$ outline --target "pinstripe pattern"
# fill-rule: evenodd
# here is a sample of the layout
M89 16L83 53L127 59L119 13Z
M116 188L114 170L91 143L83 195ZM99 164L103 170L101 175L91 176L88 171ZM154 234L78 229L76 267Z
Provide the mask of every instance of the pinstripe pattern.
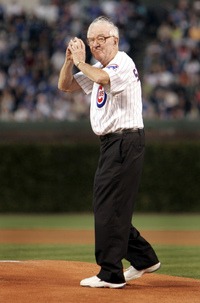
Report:
M136 128L134 127L143 128L142 109L141 84L137 74L137 70L133 61L126 53L119 51L115 57L104 69L109 74L110 80L110 85L105 87L100 87L99 84L93 82L80 72L73 76L85 92L87 94L91 94L90 118L93 131L98 135L103 135L112 132L116 132L121 129ZM100 62L94 65L102 69Z

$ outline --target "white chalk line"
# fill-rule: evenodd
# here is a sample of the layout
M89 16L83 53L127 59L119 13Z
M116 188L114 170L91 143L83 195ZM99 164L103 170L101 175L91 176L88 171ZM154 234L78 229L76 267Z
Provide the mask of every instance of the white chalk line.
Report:
M0 263L19 263L24 261L16 260L0 260Z

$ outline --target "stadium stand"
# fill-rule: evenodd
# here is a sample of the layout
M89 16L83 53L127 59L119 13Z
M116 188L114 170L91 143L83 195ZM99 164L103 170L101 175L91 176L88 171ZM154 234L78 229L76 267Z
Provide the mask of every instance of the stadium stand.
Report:
M75 121L88 118L89 112L89 98L81 94L71 95L60 92L57 88L58 74L64 59L66 45L69 39L74 36L80 37L85 41L87 27L91 20L102 14L111 17L120 29L121 36L120 49L126 51L138 63L143 85L144 118L149 119L178 119L182 118L195 119L200 118L200 26L199 22L200 12L200 1L179 0L175 6L169 1L162 5L145 5L141 0L129 1L93 1L89 0L83 1L69 1L56 0L43 2L30 11L25 10L21 4L14 2L7 4L0 3L0 121L25 121L64 120ZM93 59L88 53L87 61L92 63Z

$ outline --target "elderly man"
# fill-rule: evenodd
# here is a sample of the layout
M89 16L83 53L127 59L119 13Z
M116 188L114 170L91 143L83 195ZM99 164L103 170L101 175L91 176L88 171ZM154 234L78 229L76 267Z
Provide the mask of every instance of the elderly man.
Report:
M93 203L95 223L95 253L96 261L100 268L99 274L85 279L80 282L80 286L98 287L121 288L125 286L126 282L137 278L146 273L153 272L160 268L160 263L151 245L142 237L137 229L132 224L132 217L141 176L145 146L145 138L142 111L141 85L138 73L134 62L125 52L119 51L119 30L108 18L101 16L96 19L90 24L87 34L87 42L93 56L97 61L93 66L85 62L86 58L85 44L81 39L75 38L69 42L66 52L66 59L60 72L58 87L61 91L72 92L81 90L86 94L91 94L90 120L93 131L100 138L100 156L94 180L94 194ZM130 266L127 270L123 271L123 259L130 261ZM74 65L81 71L73 75L73 68Z

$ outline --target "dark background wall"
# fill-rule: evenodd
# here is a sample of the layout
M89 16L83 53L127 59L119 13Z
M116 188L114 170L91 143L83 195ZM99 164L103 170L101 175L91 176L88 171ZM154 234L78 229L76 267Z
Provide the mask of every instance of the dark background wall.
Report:
M92 211L92 193L93 179L99 155L99 140L91 131L89 122L83 123L64 123L58 124L44 123L1 125L0 140L0 212L34 212L38 213L88 211ZM181 123L167 123L163 124L147 123L146 128L146 155L140 191L138 197L137 210L144 212L200 212L200 147L199 124L194 122L187 125L185 121Z

